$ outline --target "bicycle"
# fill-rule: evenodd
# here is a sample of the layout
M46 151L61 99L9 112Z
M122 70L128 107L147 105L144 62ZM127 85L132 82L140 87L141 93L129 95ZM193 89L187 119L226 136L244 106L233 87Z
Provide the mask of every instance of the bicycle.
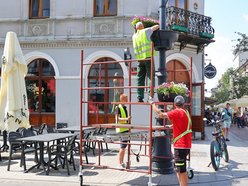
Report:
M216 172L219 169L220 163L221 158L223 158L225 162L228 162L229 160L229 155L228 153L226 141L224 135L223 137L222 123L223 119L218 121L213 121L213 123L212 123L215 128L215 130L212 134L214 138L211 143L210 147L210 151L211 161L208 167L212 164L212 166Z

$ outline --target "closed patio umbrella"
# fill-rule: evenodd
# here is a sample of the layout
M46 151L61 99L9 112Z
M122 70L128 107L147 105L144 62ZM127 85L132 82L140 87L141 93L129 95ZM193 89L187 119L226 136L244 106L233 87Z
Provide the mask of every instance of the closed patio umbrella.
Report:
M2 72L1 79L0 102L0 129L11 131L15 131L21 127L30 128L29 120L29 116L28 103L25 82L25 77L27 73L27 65L24 58L16 33L12 32L8 32L6 36L3 54L2 59Z

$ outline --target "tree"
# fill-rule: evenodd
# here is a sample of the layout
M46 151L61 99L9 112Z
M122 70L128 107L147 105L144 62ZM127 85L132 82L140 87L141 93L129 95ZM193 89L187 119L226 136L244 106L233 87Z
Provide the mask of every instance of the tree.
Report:
M218 102L218 103L222 103L232 98L231 90L232 90L231 86L230 77L232 76L233 72L233 68L229 68L222 76L220 80L218 82L217 88L215 90L212 95L212 97L219 101Z
M240 53L248 51L248 36L245 34L238 32L234 32L240 36L241 37L236 40L238 43L234 46L234 50L233 52L234 56L236 56Z
M217 87L213 93L212 91L212 97L217 100L218 100L218 103L222 103L229 100L242 97L244 95L248 95L248 88L247 90L248 84L248 77L243 75L239 72L238 73L238 69L229 68L222 76L218 83ZM235 57L244 52L248 52L248 36L245 34L238 32L234 32L240 36L237 40L236 39L237 43L234 47L233 53Z
M237 73L234 80L233 85L233 94L235 98L240 98L244 95L248 95L248 88L247 90L248 84L248 77L246 76L241 76L241 75Z

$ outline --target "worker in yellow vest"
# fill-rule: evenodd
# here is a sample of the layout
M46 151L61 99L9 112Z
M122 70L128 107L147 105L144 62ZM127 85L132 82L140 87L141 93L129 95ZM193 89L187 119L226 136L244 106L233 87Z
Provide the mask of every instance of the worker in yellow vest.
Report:
M121 94L120 97L120 102L122 103L117 106L116 107L116 112L115 117L116 123L120 124L130 124L131 117L129 116L128 115L127 109L125 105L124 105L128 100L128 98L126 94ZM120 149L118 154L119 168L124 169L122 168L126 168L126 164L124 162L125 149L126 149L128 141L124 140L121 140ZM129 129L127 128L116 128L116 132L119 133L125 133L129 131Z
M152 100L148 100L152 105L153 109L157 114L159 118L168 118L169 120L172 124L170 125L166 125L166 127L173 128L173 138L172 142L174 143L174 150L175 168L180 186L187 186L188 184L188 177L186 167L186 159L189 153L190 153L190 149L192 144L192 125L190 116L189 112L185 109L184 108L184 102L185 102L183 97L179 95L175 97L174 102L175 109L167 112L163 112L155 106L155 105Z
M135 56L138 61L137 74L137 86L145 86L145 79L147 75L149 82L148 82L150 86L150 84L152 77L154 81L154 77L155 73L153 68L153 73L151 77L151 60L139 61L152 57L151 42L152 42L150 38L150 37L155 30L159 29L159 25L155 25L151 27L147 28L144 28L144 26L142 22L138 22L137 24L136 22L136 34L135 32L132 38L133 42L133 48ZM143 102L144 96L144 88L138 88L137 90L137 94L138 102Z

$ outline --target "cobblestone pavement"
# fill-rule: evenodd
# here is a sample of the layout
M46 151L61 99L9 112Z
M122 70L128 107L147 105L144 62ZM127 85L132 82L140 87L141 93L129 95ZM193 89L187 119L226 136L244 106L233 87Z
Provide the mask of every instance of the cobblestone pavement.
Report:
M191 166L194 170L194 175L193 179L189 180L189 185L196 186L225 186L248 185L248 160L247 156L248 152L248 128L239 129L233 126L232 125L230 136L230 142L227 142L230 159L229 163L221 162L220 168L218 171L214 171L211 165L208 167L210 161L210 157L209 153L210 149L210 143L212 139L211 132L214 128L210 127L205 127L206 135L206 140L200 140L200 134L196 135L196 139L193 140L193 146L191 152ZM0 163L0 182L1 186L16 186L30 186L35 184L35 186L53 186L57 184L65 186L69 186L80 185L80 180L78 176L79 170L77 165L77 170L70 169L71 175L67 175L66 169L52 170L48 176L43 171L38 169L34 169L27 173L23 173L23 168L19 166L20 154L16 154L13 161L12 159L11 170L7 172L8 153L2 153L2 160ZM135 185L139 186L144 185L148 185L149 179L149 175L145 173L133 172L128 172L123 170L105 169L100 168L86 167L83 171L83 177L84 185L97 186L122 186ZM109 151L104 150L101 156L101 165L106 165L115 168L117 160L118 145L109 144ZM175 173L164 175L156 173L152 173L152 183L158 185L169 185L171 186L178 185L177 179ZM139 170L148 171L148 162L149 162L147 157L141 157L139 162L137 162L134 156L131 156L131 164L132 170ZM27 167L31 167L34 163L31 155L27 156ZM92 162L97 162L97 157L90 154L89 161ZM75 157L77 164L79 164L79 156ZM138 152L139 147L133 148L134 152ZM141 151L145 151L143 147Z

